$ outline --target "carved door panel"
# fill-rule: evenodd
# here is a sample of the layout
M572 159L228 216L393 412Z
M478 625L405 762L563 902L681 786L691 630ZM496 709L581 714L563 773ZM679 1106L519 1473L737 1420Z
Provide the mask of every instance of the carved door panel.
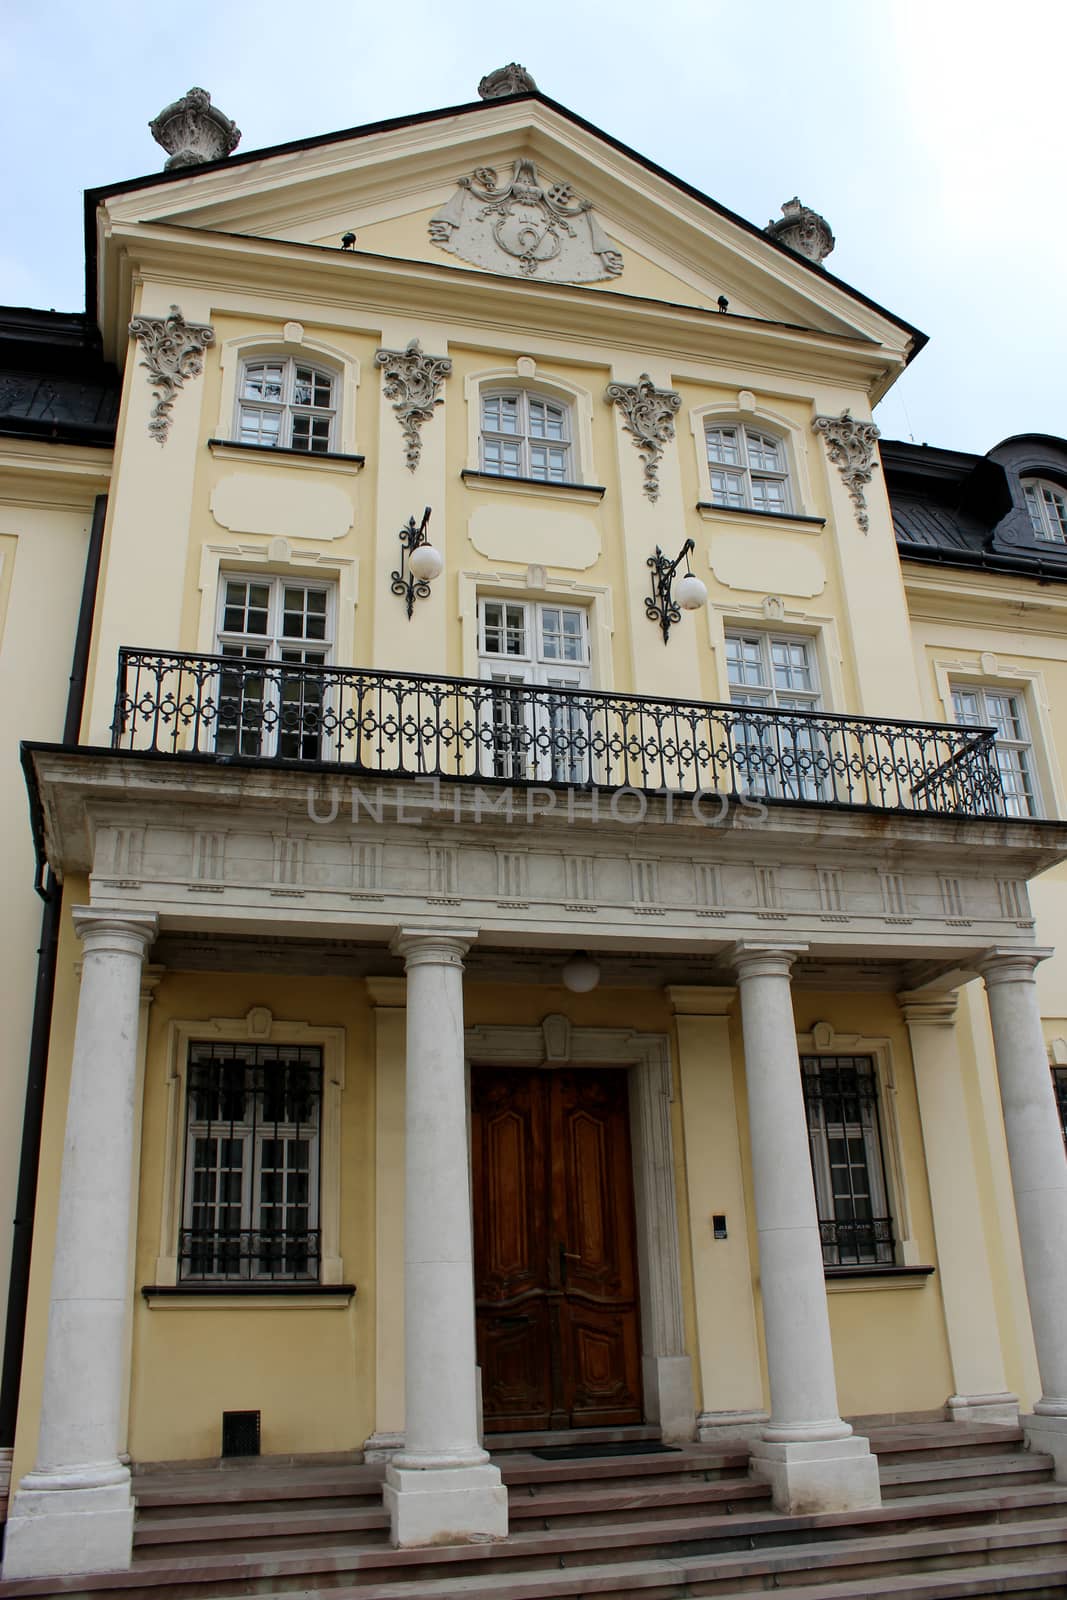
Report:
M472 1088L472 1161L477 1332L486 1431L625 1424L642 1421L637 1290L626 1076L622 1070L540 1071L492 1069L474 1072Z

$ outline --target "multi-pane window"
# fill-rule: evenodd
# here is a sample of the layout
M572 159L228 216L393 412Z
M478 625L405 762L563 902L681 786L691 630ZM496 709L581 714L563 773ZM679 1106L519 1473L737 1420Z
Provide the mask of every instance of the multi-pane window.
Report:
M583 608L483 598L479 606L481 676L500 687L489 702L486 738L492 775L514 779L549 779L559 782L582 782L587 764L583 734L585 719L581 709L564 694L554 694L545 690L574 690L589 686L588 617Z
M309 453L326 453L330 451L336 413L337 377L329 372L296 360L278 357L247 361L242 364L237 415L237 439L243 443L273 448L286 448Z
M1040 479L1023 479L1022 484L1027 508L1035 535L1038 539L1049 542L1067 543L1067 489L1057 483Z
M1057 1106L1065 1138L1067 1142L1067 1067L1056 1066L1052 1068L1053 1083Z
M274 755L292 759L317 759L320 753L325 694L324 678L313 670L328 660L331 644L331 590L325 585L269 576L225 576L220 599L218 649L221 656L244 662L284 663L301 670L286 671L268 664L261 673L247 668L220 671L215 749L218 753L251 756Z
M497 476L527 478L539 481L563 483L574 479L569 408L564 405L519 389L519 391L484 393L481 400L481 466L483 472Z
M828 1266L892 1264L894 1260L893 1228L887 1201L878 1105L878 1091L874 1060L868 1056L802 1056L801 1067L817 1207L824 1262Z
M820 731L803 721L759 714L776 710L814 711L820 708L820 690L813 641L796 635L776 635L756 630L727 633L725 641L727 671L732 705L752 708L753 715L733 723L733 763L739 786L755 793L818 800L822 789L820 772L823 741Z
M319 1223L319 1138L322 1092L322 1059L319 1047L239 1044L191 1044L188 1065L184 1187L180 1250L180 1275L183 1281L318 1280L321 1254Z
M954 686L952 692L955 722L966 727L993 727L996 732L995 751L1002 789L1002 807L1004 815L1022 817L1036 815L1038 810L1032 748L1022 696L1017 693L985 687L966 687Z
M706 429L706 446L713 503L724 507L787 514L791 509L787 458L784 440L762 431L737 425L709 425Z

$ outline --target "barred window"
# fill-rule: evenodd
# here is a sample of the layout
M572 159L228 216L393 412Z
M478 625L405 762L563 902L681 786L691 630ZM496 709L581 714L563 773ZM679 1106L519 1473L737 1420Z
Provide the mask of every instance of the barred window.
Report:
M1057 1105L1064 1133L1065 1141L1067 1141L1067 1067L1055 1066L1052 1069L1053 1081Z
M319 1047L303 1046L192 1043L189 1048L184 1187L179 1273L182 1281L318 1281L321 1252L319 1224L319 1138L322 1091L322 1053Z
M801 1065L818 1214L824 1262L828 1266L892 1264L894 1260L894 1236L886 1192L875 1064L869 1056L802 1056Z

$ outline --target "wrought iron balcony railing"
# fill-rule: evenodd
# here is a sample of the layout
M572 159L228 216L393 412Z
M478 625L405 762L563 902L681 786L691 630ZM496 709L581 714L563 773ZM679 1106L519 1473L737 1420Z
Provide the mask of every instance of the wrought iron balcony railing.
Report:
M794 802L983 817L1004 814L992 730L793 710L771 709L505 682L126 648L120 651L113 743L114 749L343 768L360 775L683 793L715 792Z

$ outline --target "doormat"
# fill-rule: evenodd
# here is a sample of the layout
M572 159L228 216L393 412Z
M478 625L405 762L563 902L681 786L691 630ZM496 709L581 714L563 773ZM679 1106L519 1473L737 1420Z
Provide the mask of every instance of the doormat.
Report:
M680 1453L679 1447L671 1446L656 1441L628 1441L617 1443L608 1443L534 1449L530 1453L540 1459L548 1461L562 1461L646 1455L656 1455L664 1453Z

